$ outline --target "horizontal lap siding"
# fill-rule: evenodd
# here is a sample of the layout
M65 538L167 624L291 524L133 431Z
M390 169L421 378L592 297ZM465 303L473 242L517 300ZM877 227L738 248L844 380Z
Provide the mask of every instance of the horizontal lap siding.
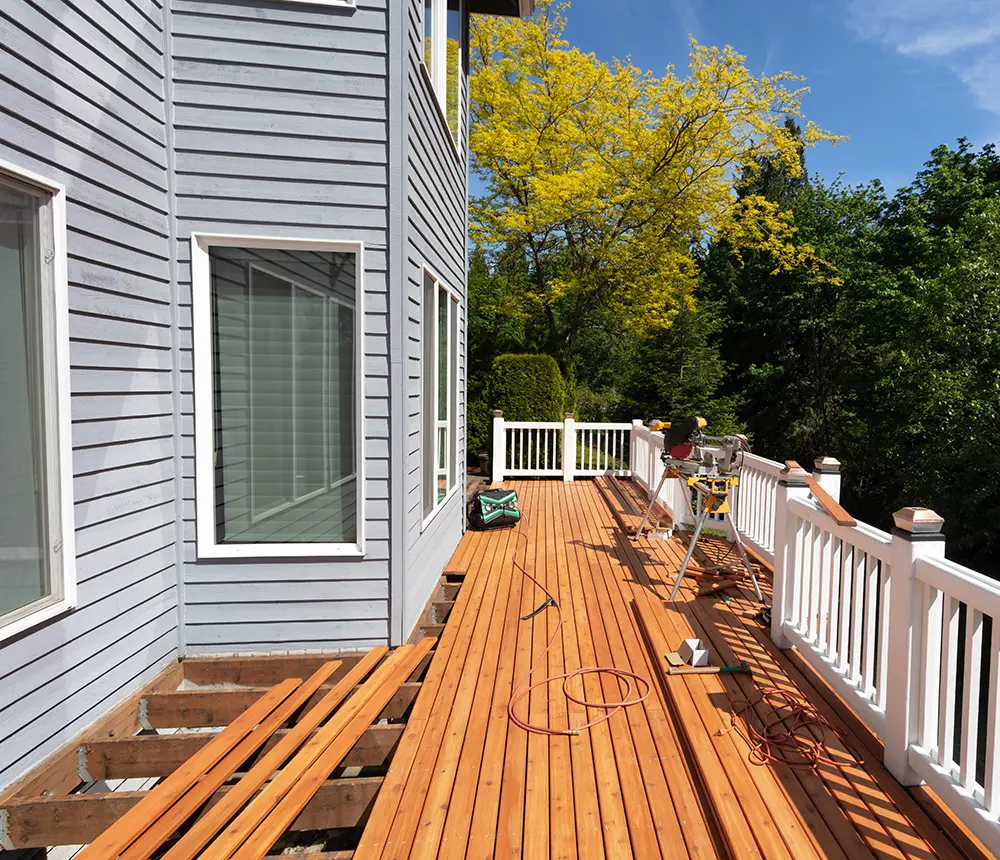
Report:
M181 293L182 403L182 462L186 653L265 652L363 647L387 640L389 619L389 387L387 237L387 0L360 3L357 11L306 4L174 1L173 12L173 72L179 276ZM195 547L194 449L191 360L190 235L194 231L365 241L364 414L366 556L365 560L198 562Z
M406 176L407 181L405 341L404 400L406 404L405 539L407 546L404 605L404 633L412 628L461 536L464 516L466 329L466 251L467 175L465 148L458 154L421 60L423 54L422 1L405 0L407 29ZM422 375L428 371L423 360L423 268L425 264L462 297L459 320L459 397L455 416L459 423L459 490L429 523L423 528L422 487L425 480L422 450L434 440L424 438L424 412Z
M171 291L169 265L166 124L164 102L163 9L154 0L38 0L1 4L0 19L0 158L67 186L69 300L75 518L77 533L78 608L0 647L0 788L9 784L88 725L177 656L177 626L174 434L171 364Z

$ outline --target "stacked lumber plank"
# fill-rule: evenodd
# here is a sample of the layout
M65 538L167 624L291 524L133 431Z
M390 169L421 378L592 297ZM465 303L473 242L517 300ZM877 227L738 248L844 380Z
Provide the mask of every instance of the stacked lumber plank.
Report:
M179 832L213 796L218 801L160 856L174 860L190 860L195 857L248 860L264 858L382 712L435 645L434 638L425 638L415 645L405 645L390 653L386 647L373 648L316 701L314 697L342 664L338 659L324 663L305 682L297 678L287 679L268 690L131 809L77 855L82 860L148 860ZM264 750L251 768L218 799L216 793L253 755Z

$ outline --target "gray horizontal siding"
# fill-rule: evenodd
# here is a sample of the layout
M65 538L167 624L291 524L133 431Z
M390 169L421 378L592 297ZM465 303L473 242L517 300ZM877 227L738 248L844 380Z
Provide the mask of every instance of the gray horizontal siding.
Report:
M403 473L406 558L403 634L409 633L461 536L464 519L464 474L457 477L463 488L439 510L427 525L423 526L422 489L425 480L422 451L434 441L424 437L424 415L429 406L423 402L423 374L429 372L423 360L423 266L428 266L451 288L466 296L467 178L465 146L457 151L423 64L423 37L420 0L406 0L406 74L407 78L405 178L407 187L405 265L406 272L403 331L405 426L405 468ZM459 462L465 462L465 304L462 300L459 322L459 396L455 414L459 424Z
M67 193L74 480L72 485L77 531L78 608L0 646L0 788L23 774L151 677L178 654L174 458L175 452L171 374L171 323L162 8L147 0L125 3L114 0L39 0L2 4L0 20L0 158L65 184Z
M175 0L173 69L179 276L182 308L180 333L183 374L181 386L182 513L186 652L192 654L362 647L387 640L389 619L389 387L387 239L387 15L385 2L367 2L355 11L320 6ZM362 560L198 561L195 543L194 449L191 362L189 235L199 231L365 241L364 416L366 557Z

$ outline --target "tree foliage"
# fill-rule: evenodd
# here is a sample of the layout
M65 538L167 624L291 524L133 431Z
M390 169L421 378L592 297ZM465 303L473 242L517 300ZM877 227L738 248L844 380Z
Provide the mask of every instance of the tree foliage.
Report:
M832 455L844 461L846 505L860 518L886 528L891 512L904 505L924 504L945 516L951 554L984 570L998 569L1000 495L992 483L1000 468L1000 454L994 442L1000 406L1000 164L991 146L978 153L962 140L956 148L938 147L913 184L888 199L878 182L854 187L813 177L803 181L770 170L768 193L787 207L802 238L835 267L835 278L804 272L775 272L767 255L737 255L721 241L713 246L704 266L705 291L727 310L721 353L732 369L724 388L737 397L757 451L776 459L794 458L807 463L817 456Z
M477 19L471 33L471 148L474 168L487 192L472 204L472 236L481 249L521 252L526 262L521 294L525 313L545 319L545 349L567 361L592 315L613 315L625 329L641 335L667 327L683 310L690 309L699 271L694 250L708 238L725 237L736 248L767 248L779 267L823 268L807 246L793 240L794 228L778 206L760 195L733 195L732 172L766 157L798 170L801 146L837 138L809 123L802 137L790 135L783 118L800 115L804 90L794 75L754 76L733 48L715 49L692 42L689 73L682 78L670 67L661 78L621 60L609 65L571 46L562 38L568 4L545 0L530 20Z

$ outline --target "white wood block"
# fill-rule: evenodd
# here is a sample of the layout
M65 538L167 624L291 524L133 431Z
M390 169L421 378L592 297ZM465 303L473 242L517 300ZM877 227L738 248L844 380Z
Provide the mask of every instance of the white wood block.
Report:
M695 667L708 665L708 650L702 647L701 639L693 638L684 640L678 650L679 655L685 663Z

